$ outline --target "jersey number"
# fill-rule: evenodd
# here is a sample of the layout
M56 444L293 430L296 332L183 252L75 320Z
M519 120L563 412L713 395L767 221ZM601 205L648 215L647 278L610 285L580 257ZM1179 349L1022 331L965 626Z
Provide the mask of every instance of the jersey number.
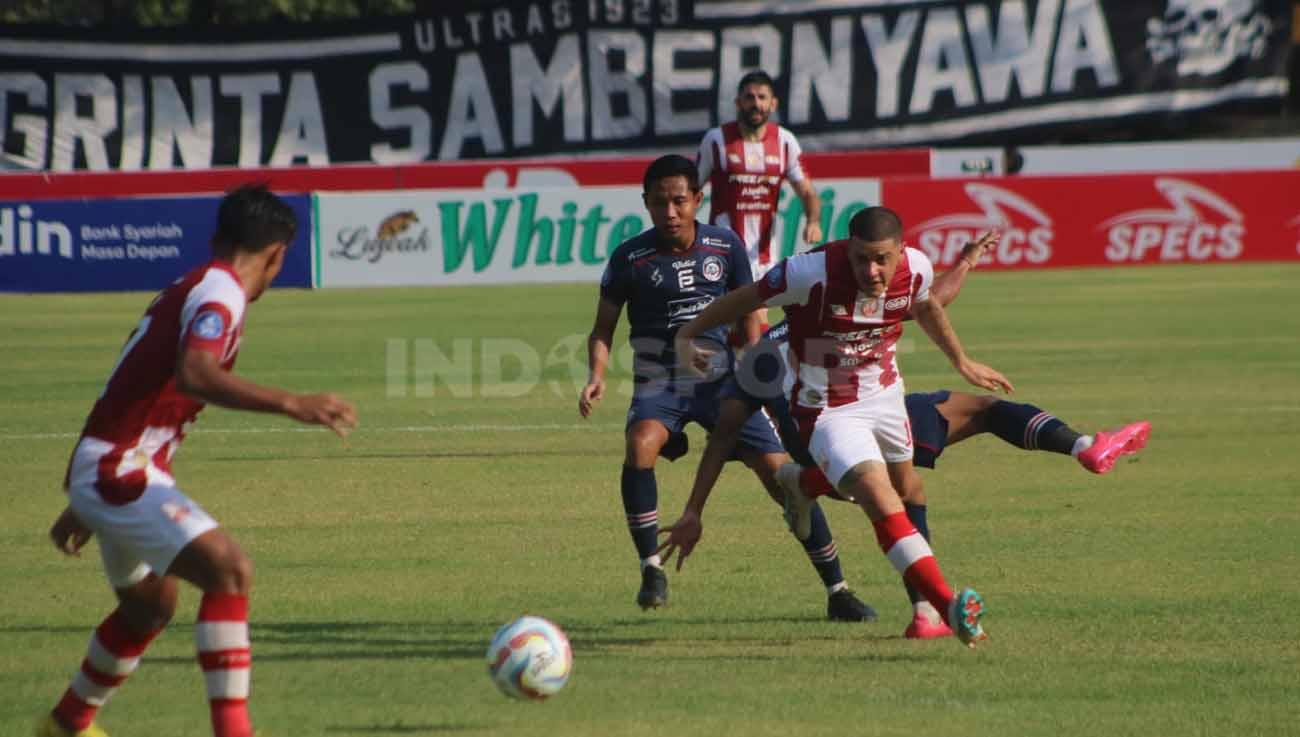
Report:
M677 272L678 288L684 290L693 288L695 281L695 275L693 271L681 270Z

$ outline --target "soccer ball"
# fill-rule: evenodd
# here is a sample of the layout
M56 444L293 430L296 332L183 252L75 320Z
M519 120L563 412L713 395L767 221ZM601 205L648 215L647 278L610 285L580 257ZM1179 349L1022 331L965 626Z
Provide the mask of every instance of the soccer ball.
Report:
M566 635L558 626L546 619L535 616L523 616L500 628L493 637L487 651L486 658L489 674L494 684L507 696L519 699L543 700L557 693L568 681L572 668L572 651Z

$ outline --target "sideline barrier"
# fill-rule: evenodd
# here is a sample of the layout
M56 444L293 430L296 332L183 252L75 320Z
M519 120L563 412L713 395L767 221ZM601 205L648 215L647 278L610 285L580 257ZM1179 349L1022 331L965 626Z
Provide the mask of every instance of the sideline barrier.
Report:
M437 162L391 166L367 165L344 165L314 168L217 169L198 171L62 172L0 173L0 200L111 197L224 192L250 181L267 181L276 191L305 192L403 190L417 189L573 185L593 186L640 185L646 167L655 156L625 156L589 158L492 160L465 162ZM815 179L827 178L927 175L931 169L929 149L898 149L876 151L803 154L802 162Z
M900 213L907 227L905 237L944 269L958 259L963 244L981 232L996 227L1004 232L999 248L984 257L988 268L1032 268L1166 263L1300 260L1300 169L1255 172L1138 174L1058 177L988 177L977 179L888 179L883 182L883 202Z
M0 292L45 292L158 290L211 257L210 244L219 197L210 194L190 197L73 200L0 201ZM274 287L311 287L310 197L300 194L282 196L299 217L300 226Z

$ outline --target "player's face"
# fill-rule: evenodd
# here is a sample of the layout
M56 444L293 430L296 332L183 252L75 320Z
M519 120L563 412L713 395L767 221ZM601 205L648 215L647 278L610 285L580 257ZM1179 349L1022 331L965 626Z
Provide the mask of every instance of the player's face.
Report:
M702 193L698 191L692 192L685 176L672 176L662 178L652 183L650 190L644 193L643 200L661 240L686 247L694 238L694 221L696 213L702 201Z
M863 292L872 297L879 297L884 295L901 259L902 247L900 242L894 238L869 242L856 239L851 240L848 250L848 257L858 285Z
M737 110L737 120L747 128L752 130L763 126L777 107L777 99L774 95L773 90L767 84L755 83L746 85L736 97L735 102Z

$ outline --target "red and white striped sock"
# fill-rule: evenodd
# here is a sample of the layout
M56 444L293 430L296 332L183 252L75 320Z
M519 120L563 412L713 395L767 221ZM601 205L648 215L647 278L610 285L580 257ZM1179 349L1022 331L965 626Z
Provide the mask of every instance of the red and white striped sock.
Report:
M939 611L947 623L949 605L953 598L953 594L942 574L928 542L916 529L903 510L872 523L879 545L897 571Z
M53 712L57 721L74 731L80 731L91 724L98 710L138 666L140 656L161 629L142 635L135 634L127 625L120 609L116 609L95 629L79 671Z
M252 737L253 732L247 706L250 688L251 656L247 617L248 599L246 595L206 592L203 597L199 609L195 632L199 663L204 675L215 737Z
M819 467L804 467L800 473L800 488L807 497L813 499L831 493L836 490Z

